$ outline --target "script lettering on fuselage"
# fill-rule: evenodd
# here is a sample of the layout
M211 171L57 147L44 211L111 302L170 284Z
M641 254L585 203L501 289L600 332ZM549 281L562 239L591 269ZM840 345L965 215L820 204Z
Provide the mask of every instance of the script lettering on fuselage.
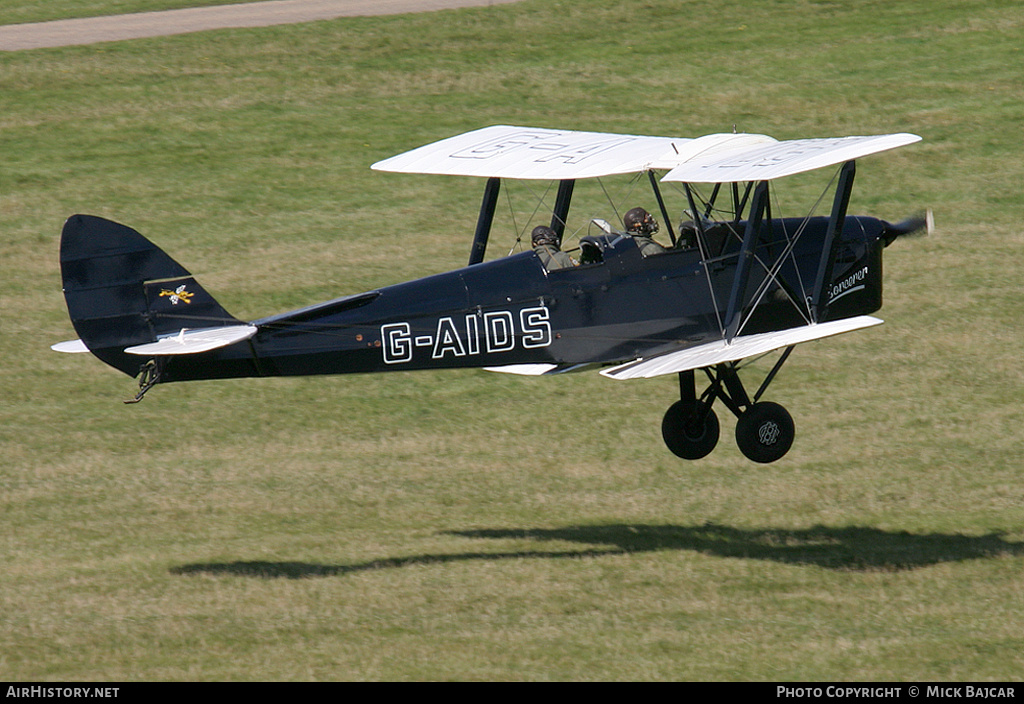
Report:
M865 266L841 280L833 284L829 290L829 304L850 293L864 289L869 270L868 266Z
M419 349L421 355L429 354L430 359L439 360L477 355L512 352L518 348L527 349L547 347L552 343L552 331L547 306L539 306L514 311L502 310L468 314L464 316L441 316L433 324L430 334L423 334L424 323L417 322L415 332L412 324L408 322L390 323L380 326L384 364L400 364L412 362Z

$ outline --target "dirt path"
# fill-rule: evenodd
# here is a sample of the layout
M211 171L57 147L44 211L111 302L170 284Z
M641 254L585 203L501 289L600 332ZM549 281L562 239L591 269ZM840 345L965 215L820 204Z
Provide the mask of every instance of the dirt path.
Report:
M363 16L422 12L465 7L505 4L519 0L269 0L262 2L123 15L0 26L0 51L6 51L76 45L195 32L212 29L254 27L307 22L347 16Z

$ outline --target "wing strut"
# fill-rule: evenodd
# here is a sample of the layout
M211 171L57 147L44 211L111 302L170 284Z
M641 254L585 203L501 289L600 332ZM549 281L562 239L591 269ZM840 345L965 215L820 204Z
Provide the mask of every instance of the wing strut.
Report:
M689 183L683 183L684 188L690 209L690 213L694 214L693 221L695 227L698 233L698 242L703 243L705 235L703 218L696 217L695 214L699 212L692 190ZM702 253L702 259L705 260L711 256L710 253L703 251L703 245L701 243Z
M469 265L479 264L483 261L500 190L500 178L490 177L487 181L470 255Z
M827 311L827 299L825 292L831 282L833 269L851 195L856 169L854 160L846 161L841 169L835 195L831 214L822 248L821 259L819 263L817 277L813 291L813 318L815 322L823 322Z
M735 211L735 222L739 222L742 217L742 213L750 196L751 190L754 184L753 182L749 182L748 181L741 200L739 196L738 184L734 183L733 186L733 196Z
M724 327L721 318L721 314L710 273L708 261L712 255L708 247L702 218L696 217L692 220L697 231L697 241L701 254L701 259L708 287L719 328L724 333ZM698 212L692 189L688 183L683 183L691 213Z
M705 220L709 218L714 210L715 204L722 185L721 183L716 183L709 198L705 209L704 216Z
M664 202L663 197L653 170L648 170L647 173L655 196L668 232L673 248L676 244L677 240L671 224L671 220Z
M755 190L737 267L726 315L726 340L731 342L738 332L740 327L743 299L750 274L756 240L760 235L762 222L768 199L768 181L760 181Z
M551 220L551 228L555 230L560 238L564 233L566 220L571 202L575 181L570 179L560 181Z

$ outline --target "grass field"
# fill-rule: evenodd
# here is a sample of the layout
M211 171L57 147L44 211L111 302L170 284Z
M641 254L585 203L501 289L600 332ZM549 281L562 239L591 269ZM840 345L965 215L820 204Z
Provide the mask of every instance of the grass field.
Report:
M363 18L0 55L0 680L1019 680L1024 667L1024 423L1021 126L1023 18L1017 0L760 1L527 0L520 4L421 15ZM894 220L931 206L939 226L933 237L899 242L886 251L886 326L798 348L768 395L791 409L798 427L794 450L774 466L754 465L737 451L726 412L719 449L698 463L679 461L661 445L660 418L677 392L674 379L616 383L593 374L539 380L466 372L210 382L156 387L140 405L125 406L135 382L91 358L51 353L49 344L74 337L61 294L57 251L60 226L75 211L107 216L138 229L183 263L239 318L253 318L465 264L482 186L471 180L389 175L368 170L374 161L436 139L497 122L688 137L737 128L784 138L912 131L924 142L861 161L851 211ZM67 16L153 7L96 1L66 8ZM0 22L42 20L28 3L6 3ZM490 255L512 245L496 233Z

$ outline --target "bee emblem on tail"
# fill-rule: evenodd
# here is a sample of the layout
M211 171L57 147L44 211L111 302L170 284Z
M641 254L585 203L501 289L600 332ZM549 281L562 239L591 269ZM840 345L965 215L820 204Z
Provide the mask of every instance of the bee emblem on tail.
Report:
M170 297L170 301L173 305L177 305L180 301L190 305L190 300L195 294L187 291L185 285L181 285L173 291L162 289L159 295L161 297Z

